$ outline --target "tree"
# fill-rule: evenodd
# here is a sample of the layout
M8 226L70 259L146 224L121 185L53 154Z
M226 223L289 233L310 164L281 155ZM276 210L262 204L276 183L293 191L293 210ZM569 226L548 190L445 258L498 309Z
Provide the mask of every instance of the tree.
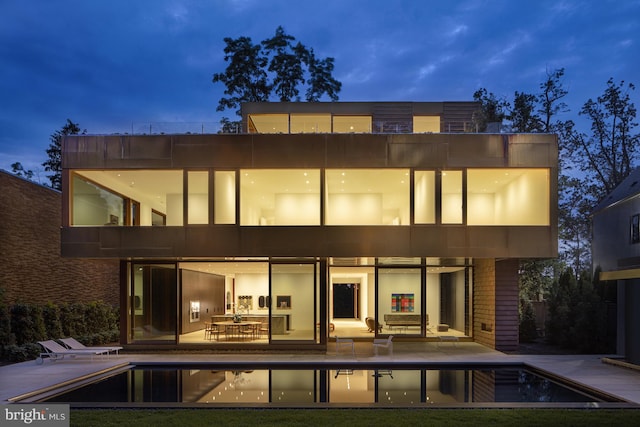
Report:
M536 103L538 102L538 98L534 95L516 91L514 95L514 103L513 108L507 117L511 122L511 131L514 132L530 133L535 132L540 132L543 128L541 119L536 113Z
M329 57L322 59L316 58L313 49L309 49L290 35L286 34L280 25L273 36L255 45L249 37L225 38L224 60L229 63L224 72L213 74L212 83L220 82L225 85L224 97L219 100L217 111L236 109L235 114L240 115L239 106L245 102L268 102L274 95L282 102L300 100L300 92L306 85L305 100L309 102L319 101L325 94L333 101L337 101L341 85L332 75L334 67L334 58ZM234 123L225 118L227 125Z
M480 108L473 114L473 121L477 132L485 132L489 123L501 123L506 118L510 107L508 102L502 98L498 98L492 93L488 92L484 87L476 91L473 95L473 99L480 103Z
M17 176L23 177L31 181L34 175L34 172L30 170L25 170L23 166L20 162L16 162L11 165L12 171L12 173L16 175Z
M42 164L46 171L53 172L53 174L48 176L51 182L51 187L60 191L62 187L61 174L62 169L61 158L61 145L63 137L67 135L86 134L86 129L82 131L77 123L73 123L69 118L66 123L60 130L56 130L50 137L50 144L46 151L49 159Z
M553 118L561 113L568 112L568 107L562 100L569 92L563 87L562 80L564 73L564 67L550 72L547 71L547 77L545 81L540 84L541 93L538 98L541 105L538 111L542 118L543 125L542 132L553 132L557 125L552 122Z
M630 174L637 159L637 147L640 137L634 130L637 126L636 117L636 108L630 98L629 92L635 89L633 84L624 85L624 80L618 84L614 83L613 79L609 79L604 93L595 100L590 99L584 104L579 114L588 118L591 123L591 136L576 130L573 122L568 122L565 129L566 139L564 149L568 157L585 176L586 188L595 205L607 195Z

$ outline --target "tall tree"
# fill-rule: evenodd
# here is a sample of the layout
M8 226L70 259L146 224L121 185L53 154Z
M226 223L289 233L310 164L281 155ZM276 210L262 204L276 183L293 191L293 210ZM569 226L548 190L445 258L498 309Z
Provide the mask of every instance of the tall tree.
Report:
M551 72L547 71L547 77L544 82L540 84L541 94L537 97L540 103L540 107L538 111L542 118L543 124L543 132L553 132L558 122L554 123L553 120L561 113L568 112L568 106L562 99L569 93L563 86L562 81L565 72L564 68L559 68Z
M473 99L479 103L480 105L479 109L473 114L473 121L477 132L485 132L489 123L500 123L507 117L510 106L506 100L498 97L484 88L479 88L473 95Z
M73 122L68 118L66 124L59 130L50 135L50 144L46 151L48 158L49 159L42 164L46 171L53 172L53 174L48 176L51 182L51 187L55 189L61 190L62 185L61 176L62 167L61 162L61 145L63 137L67 135L73 135L81 133L85 134L87 130L81 130L78 124Z
M507 117L511 123L511 131L525 133L540 132L542 129L542 122L540 118L536 113L536 106L538 99L535 95L531 94L523 93L516 91L514 95L514 102L513 107Z
M604 93L595 100L589 99L583 106L579 114L586 117L591 122L591 135L577 131L573 122L568 122L565 129L566 138L564 147L569 158L584 175L588 185L589 193L595 204L608 194L630 174L637 160L637 146L640 139L640 135L634 131L637 126L635 105L631 100L629 92L635 89L634 85L630 83L625 85L624 80L617 84L610 78Z
M240 114L240 105L245 102L265 102L271 100L274 95L280 101L300 101L300 91L304 89L305 100L309 102L319 101L325 94L331 101L337 101L341 85L332 75L334 67L334 58L329 57L322 59L317 59L314 52L285 32L279 25L273 36L255 45L249 37L225 38L224 60L229 63L224 72L213 74L212 82L225 84L225 96L219 100L217 111L235 109L236 116ZM226 129L235 128L235 123L226 119Z

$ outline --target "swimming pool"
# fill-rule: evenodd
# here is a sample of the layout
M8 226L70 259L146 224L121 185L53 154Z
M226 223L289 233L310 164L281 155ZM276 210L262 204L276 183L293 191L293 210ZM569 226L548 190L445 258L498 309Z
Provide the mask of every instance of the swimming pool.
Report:
M177 365L138 365L114 371L88 381L35 397L30 401L68 403L75 407L98 406L222 406L227 407L314 406L388 406L417 407L521 405L565 403L584 404L620 401L609 396L552 378L523 365L493 366L403 366L326 365L322 367L249 365L224 366L207 364Z

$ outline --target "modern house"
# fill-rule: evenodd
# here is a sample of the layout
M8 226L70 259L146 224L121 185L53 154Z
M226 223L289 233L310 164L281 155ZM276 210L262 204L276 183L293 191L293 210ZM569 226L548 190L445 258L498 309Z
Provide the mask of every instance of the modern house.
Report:
M617 287L617 353L623 355L631 363L640 364L640 314L638 309L640 303L640 168L637 168L621 183L594 209L592 223L592 255L594 272L601 281L609 281Z
M62 253L64 257L121 260L121 344L132 346L222 348L323 349L335 336L365 339L394 335L394 340L434 340L444 336L474 341L499 350L512 350L518 346L518 259L557 256L557 138L548 134L471 134L473 112L478 108L474 102L338 102L334 103L249 103L242 106L243 133L231 134L83 135L65 137L63 144L63 174Z

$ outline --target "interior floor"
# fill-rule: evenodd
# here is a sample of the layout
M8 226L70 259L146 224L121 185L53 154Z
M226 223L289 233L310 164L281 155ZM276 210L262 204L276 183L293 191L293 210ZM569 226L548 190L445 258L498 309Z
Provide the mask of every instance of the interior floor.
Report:
M338 337L360 339L374 339L374 333L369 331L364 321L359 319L331 319L329 323L334 326L333 330L329 329L329 337L332 338ZM192 332L180 335L179 343L186 344L216 343L251 344L268 344L268 336L265 335L251 339L239 340L227 340L222 336L218 339L205 339L204 330ZM386 335L390 334L395 336L412 335L419 335L420 331L419 328L406 327L402 328L397 327L392 329L383 326L382 334ZM285 336L278 336L278 340L307 340L311 335L310 330L289 330ZM436 327L429 327L427 333L427 338L436 338L440 336L448 336L465 337L464 332L453 329L438 332Z

